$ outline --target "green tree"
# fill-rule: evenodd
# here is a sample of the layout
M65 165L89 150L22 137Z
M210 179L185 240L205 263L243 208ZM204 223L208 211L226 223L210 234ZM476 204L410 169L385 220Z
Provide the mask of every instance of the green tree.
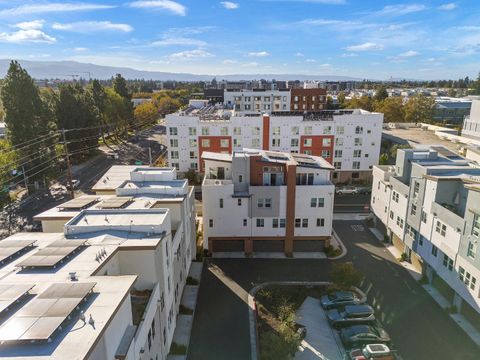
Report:
M136 106L134 110L134 116L136 125L137 124L143 124L156 120L158 117L158 111L156 107L151 101L147 101Z
M349 289L354 286L357 287L359 286L364 276L354 267L352 263L334 263L330 276L331 275L332 282L340 288L345 289Z
M448 91L448 96L451 97L456 97L457 95L457 93L455 89L451 88Z
M177 111L182 105L182 103L178 100L167 96L160 99L157 104L158 112L162 117L166 115Z
M377 89L374 98L374 100L380 102L388 98L388 93L385 86L384 85L380 85Z
M388 97L381 101L375 101L374 106L374 110L384 114L384 123L395 122L405 122L405 117L403 101L402 97Z
M374 110L373 106L373 102L371 98L367 96L361 96L360 98L356 97L354 97L346 103L346 108L351 109L362 109L368 111L372 111Z
M435 98L427 97L421 94L410 98L405 106L405 121L409 123L418 123L423 122L427 123L432 122L435 106Z
M346 97L345 98L345 94L342 90L337 96L337 99L340 107L343 108L345 103Z
M379 160L379 164L382 165L388 165L389 163L389 157L387 153L382 153L380 156Z
M125 79L120 75L122 74L117 74L113 81L113 88L116 93L122 97L124 103L121 107L122 113L121 115L122 119L126 119L129 124L133 123L134 117L134 112L133 105L131 101L131 95L128 89L127 83Z

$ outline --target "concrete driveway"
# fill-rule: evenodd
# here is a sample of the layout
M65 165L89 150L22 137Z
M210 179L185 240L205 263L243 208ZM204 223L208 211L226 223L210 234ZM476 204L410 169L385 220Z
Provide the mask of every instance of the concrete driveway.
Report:
M344 351L337 333L330 327L324 311L319 304L319 299L311 297L307 297L301 306L297 311L296 316L296 323L306 326L306 338L302 341L300 349L295 355L295 360L343 360Z

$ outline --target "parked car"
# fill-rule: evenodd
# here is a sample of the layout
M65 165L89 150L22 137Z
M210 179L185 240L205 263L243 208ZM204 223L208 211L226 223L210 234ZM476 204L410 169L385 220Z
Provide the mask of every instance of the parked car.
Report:
M336 194L342 195L349 194L355 195L358 194L358 190L356 187L352 186L343 186L345 187L340 187L335 189Z
M333 309L328 311L327 316L329 322L335 329L356 324L366 324L375 322L374 310L371 306L364 304L359 305L348 305L341 309Z
M76 179L73 179L72 181L72 185L73 189L77 189L78 188L80 184L80 180Z
M347 348L351 348L364 345L381 343L386 344L390 343L391 340L389 335L384 329L377 325L354 325L349 327L344 328L340 331L340 335L342 342Z
M357 189L357 193L360 194L370 194L371 192L371 187L358 187Z
M352 349L348 353L347 360L394 360L397 358L394 354L389 347L384 344L368 344L361 348Z
M337 291L326 295L322 296L320 300L321 306L326 310L332 309L348 305L354 305L362 303L355 293L351 291Z

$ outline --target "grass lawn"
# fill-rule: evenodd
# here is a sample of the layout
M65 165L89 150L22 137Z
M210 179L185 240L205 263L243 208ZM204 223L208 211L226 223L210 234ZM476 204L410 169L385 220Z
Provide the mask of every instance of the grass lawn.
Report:
M300 336L296 333L295 312L301 305L307 296L318 298L327 293L328 288L325 286L311 286L273 285L262 288L256 295L258 334L259 338L260 354L262 360L278 359L276 360L291 359L295 353L301 341Z

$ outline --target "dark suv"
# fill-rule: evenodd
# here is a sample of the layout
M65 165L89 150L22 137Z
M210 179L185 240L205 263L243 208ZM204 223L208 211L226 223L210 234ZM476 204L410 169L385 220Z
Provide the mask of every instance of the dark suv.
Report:
M327 316L329 322L334 328L339 329L339 328L351 325L373 323L375 320L374 311L372 307L363 303L362 305L349 305L344 307L343 310L341 308L328 311Z
M345 328L340 331L340 336L343 344L348 348L370 344L375 344L380 343L385 344L389 344L391 340L389 335L384 329L377 325L353 325Z

